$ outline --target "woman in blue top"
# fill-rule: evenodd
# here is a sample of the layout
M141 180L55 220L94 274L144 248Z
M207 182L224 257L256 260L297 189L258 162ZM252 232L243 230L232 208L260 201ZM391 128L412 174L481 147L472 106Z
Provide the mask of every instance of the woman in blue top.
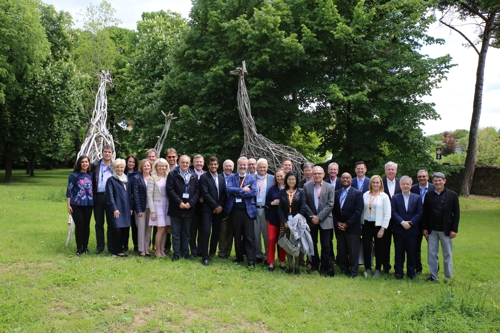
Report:
M73 172L69 177L66 196L67 200L67 207L69 214L71 214L75 224L75 238L77 246L77 250L76 255L79 256L83 253L89 254L88 245L90 230L90 222L92 214L93 206L92 175L90 171L90 158L84 155L79 157L75 164Z

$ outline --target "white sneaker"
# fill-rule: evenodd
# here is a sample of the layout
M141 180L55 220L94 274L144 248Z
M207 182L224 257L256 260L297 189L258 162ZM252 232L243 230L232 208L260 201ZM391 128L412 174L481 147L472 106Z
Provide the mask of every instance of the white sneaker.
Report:
M376 278L380 278L381 274L380 270L375 270L375 272L373 276Z

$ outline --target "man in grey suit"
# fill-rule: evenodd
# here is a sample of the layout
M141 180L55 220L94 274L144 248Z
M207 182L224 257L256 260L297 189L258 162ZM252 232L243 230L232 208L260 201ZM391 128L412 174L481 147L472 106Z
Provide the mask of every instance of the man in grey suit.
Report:
M308 223L311 230L311 234L314 246L314 255L312 259L312 266L308 272L311 273L319 269L321 276L334 276L334 270L333 265L330 265L330 250L333 229L334 225L332 212L334 205L335 196L334 187L330 184L323 181L325 173L322 167L317 166L313 168L313 181L305 184L304 189L306 196L306 202L309 210ZM321 245L321 266L319 267L320 263L317 246L318 234L319 233Z
M263 262L267 264L268 239L267 222L265 214L266 196L270 188L274 183L274 176L267 173L268 167L268 163L266 159L261 158L256 162L257 174L256 172L257 190L256 205L258 214L254 222L255 244L257 263ZM262 237L264 241L264 251L262 248Z

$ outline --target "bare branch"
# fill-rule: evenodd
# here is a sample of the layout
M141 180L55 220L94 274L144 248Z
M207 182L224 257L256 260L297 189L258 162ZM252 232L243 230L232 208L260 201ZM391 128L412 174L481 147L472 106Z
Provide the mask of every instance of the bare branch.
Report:
M453 26L443 21L442 18L438 21L444 25L455 31L461 35L474 49L479 57L480 53L479 51L471 40L463 33L459 30Z
M462 2L464 3L460 3L460 7L461 6L466 10L479 17L484 21L487 22L488 20L484 15L467 4L468 3Z

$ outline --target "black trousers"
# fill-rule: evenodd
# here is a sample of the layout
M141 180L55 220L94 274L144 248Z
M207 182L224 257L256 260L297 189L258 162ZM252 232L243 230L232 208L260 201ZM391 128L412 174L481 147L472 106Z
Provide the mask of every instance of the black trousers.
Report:
M375 257L376 261L375 270L381 270L382 264L385 260L384 260L383 256L385 252L382 250L383 246L382 247L383 238L378 238L377 235L381 227L375 225L375 222L369 222L365 220L362 230L363 253L365 270L372 269L371 255L372 243L373 241L375 245ZM385 236L385 230L384 233Z
M254 226L253 220L249 217L247 212L245 209L241 209L233 208L231 215L231 221L233 226L234 240L235 249L236 255L236 259L242 262L244 260L243 257L244 251L247 256L248 264L255 264L256 260Z
M200 212L196 211L195 215L193 216L191 225L190 230L190 250L192 255L195 256L200 255L202 251L200 247L201 237L202 221L203 217L202 212Z
M109 227L108 229L108 233L111 237L110 238L112 251L110 252L115 255L116 255L120 253L123 253L124 250L123 245L125 239L129 240L128 239L128 231L129 227L119 228L115 228Z
M124 231L126 234L126 238L124 238L124 243L122 244L123 246L124 251L128 251L129 249L129 244L130 230L132 235L132 240L134 247L134 251L138 251L137 227L135 219L135 214L131 214L131 227Z
M88 245L90 232L90 222L92 214L93 208L92 206L79 206L71 204L71 207L73 211L72 217L75 224L75 238L77 246L77 250L81 252L88 249Z
M208 260L209 256L213 256L216 251L219 238L222 220L222 214L215 214L211 212L203 212L202 216L202 220L199 238L200 240L198 244L198 251L201 251L202 256L202 260Z
M108 229L106 233L107 238L108 250L109 252L113 253L112 249L111 240L111 235L109 231L110 227L106 217L106 199L104 193L97 193L94 197L94 218L95 222L96 242L97 243L96 250L101 252L104 251L105 246L104 233L104 228L105 218L108 225Z
M415 271L421 273L423 269L421 255L421 247L422 241L424 237L422 232L419 232L419 235L416 236L415 251Z
M417 239L418 235L410 235L406 234L394 234L395 246L395 264L394 266L396 275L402 278L404 274L404 270L405 256L407 260L407 275L410 279L415 277L415 246Z
M360 247L360 234L349 234L336 228L335 227L335 232L337 240L337 263L343 272L347 273L351 276L357 276L358 274L359 261Z
M384 232L384 234L382 238L382 243L381 248L382 252L381 257L382 255L382 261L383 271L387 273L391 270L390 258L392 239L392 221L390 221L388 227Z
M173 246L174 256L182 256L186 258L189 256L190 226L191 228L192 217L175 217L171 216L172 243Z
M332 238L333 229L322 229L320 225L311 223L309 225L312 239L314 247L314 254L312 257L312 269L318 269L322 272L328 272L330 264L329 263L331 251L330 246ZM321 257L319 256L318 247L318 233L319 237L321 246Z

